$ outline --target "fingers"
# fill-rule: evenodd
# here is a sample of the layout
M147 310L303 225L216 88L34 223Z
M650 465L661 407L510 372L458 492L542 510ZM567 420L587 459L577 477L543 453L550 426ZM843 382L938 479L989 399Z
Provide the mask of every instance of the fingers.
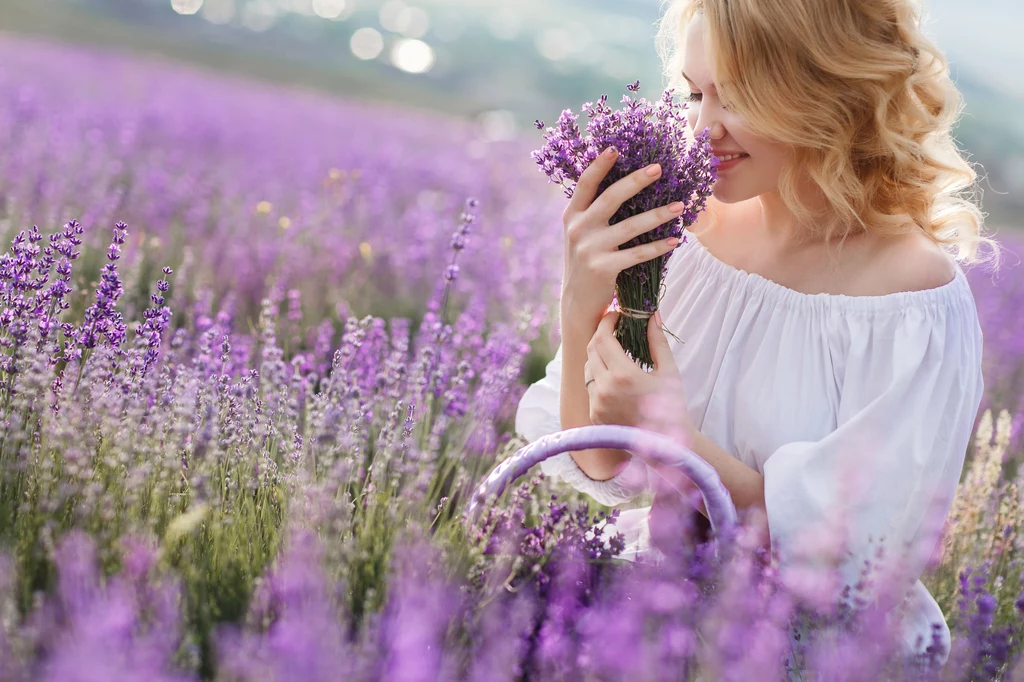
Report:
M595 216L605 222L609 221L623 202L639 193L643 189L656 181L661 175L661 164L654 164L636 171L622 178L606 189L593 202L591 210Z
M596 331L587 347L588 363L591 378L601 380L608 372L608 367L598 348L598 344L599 338L605 334L609 333L608 322L608 318L612 316L613 312L606 312L602 318ZM613 325L610 330L615 330Z
M615 251L611 256L611 265L617 273L636 265L643 263L670 252L678 245L679 240L675 238L669 238L635 246L628 249Z
M571 199L565 211L565 217L583 212L589 208L595 199L600 184L614 164L618 156L618 150L613 147L609 147L601 154L585 169L576 185Z
M636 367L635 363L627 356L621 345L614 336L615 325L619 315L619 311L610 311L602 319L592 340L592 344L596 354L606 366L606 372L624 375L633 371Z
M584 374L586 378L602 381L608 372L608 369L593 343L590 343L587 348L588 361L585 364ZM589 390L591 386L586 387Z
M596 336L599 334L607 335L611 335L614 333L615 325L619 316L619 311L612 308L608 309L603 316L599 324Z
M607 231L609 239L613 241L614 246L618 247L641 235L645 234L679 217L685 207L684 202L674 202L674 203L656 208L618 222Z
M664 332L660 315L660 310L648 319L648 339L655 372L661 371L664 363L672 361L671 350Z

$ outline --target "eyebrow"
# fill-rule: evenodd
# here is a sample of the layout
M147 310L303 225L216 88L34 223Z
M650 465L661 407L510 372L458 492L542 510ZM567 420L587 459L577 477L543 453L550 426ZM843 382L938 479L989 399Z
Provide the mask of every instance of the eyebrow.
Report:
M696 87L697 87L693 81L687 76L685 72L681 71L680 70L681 75L689 82L691 86ZM714 88L714 84L712 84L711 87Z

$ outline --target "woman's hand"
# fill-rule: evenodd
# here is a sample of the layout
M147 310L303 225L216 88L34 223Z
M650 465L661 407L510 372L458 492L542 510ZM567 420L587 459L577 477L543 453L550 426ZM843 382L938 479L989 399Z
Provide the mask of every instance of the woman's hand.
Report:
M613 333L620 313L615 310L606 312L587 347L588 357L584 372L590 403L590 418L593 424L612 424L638 427L664 434L679 440L689 447L693 443L694 429L688 413L680 374L661 324L660 312L650 318L648 325L648 338L655 369L646 373L627 355Z
M661 324L660 312L651 317L648 326L648 338L654 369L649 373L642 370L625 352L613 334L619 314L616 310L605 313L588 348L588 360L583 373L596 380L588 386L593 424L619 424L637 427L669 436L693 451L696 431L689 416L680 374ZM698 519L704 508L694 483L682 472L671 467L655 466L661 477L655 476L655 498L648 516L652 544L668 556L686 546L682 541L693 533L699 541L706 541L710 526Z
M593 329L613 299L616 279L620 272L638 264L649 261L672 250L676 245L665 240L620 250L621 245L666 223L679 216L685 205L680 202L650 210L609 226L609 221L624 203L660 177L661 169L658 163L636 171L612 184L597 196L600 184L615 163L618 154L611 148L598 156L582 174L563 215L565 234L565 260L562 285L562 326L570 324L582 329Z

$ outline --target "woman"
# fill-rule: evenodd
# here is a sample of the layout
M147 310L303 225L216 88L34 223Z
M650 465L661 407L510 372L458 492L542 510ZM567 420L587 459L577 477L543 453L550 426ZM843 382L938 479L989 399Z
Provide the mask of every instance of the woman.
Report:
M689 87L689 128L709 131L720 164L713 198L670 260L660 312L648 325L656 369L645 373L627 356L612 335L619 312L608 311L618 271L674 249L670 242L619 250L618 246L679 215L680 206L663 207L611 226L607 223L621 203L658 178L658 167L639 171L596 195L596 189L616 158L611 149L586 170L564 215L566 246L560 314L562 342L543 379L528 388L518 408L516 430L530 441L562 429L601 423L653 428L643 398L666 388L681 400L682 436L694 452L715 467L738 508L763 509L772 546L786 562L827 521L832 537L845 535L850 554L841 564L843 579L852 586L881 539L889 550L909 547L902 633L907 652L922 652L931 642L931 623L942 624L943 661L949 651L949 630L935 601L919 579L931 552L936 508L943 519L955 493L982 393L982 335L973 298L958 261L977 262L980 243L996 244L981 234L981 211L959 192L972 187L976 176L957 150L950 132L962 104L941 52L921 34L919 11L909 0L675 0L664 17L659 35L671 84ZM654 478L643 463L623 450L585 450L550 458L541 468L607 505L625 502L651 487ZM646 508L623 513L618 528L627 534L630 557L650 551ZM661 325L683 341L670 342Z

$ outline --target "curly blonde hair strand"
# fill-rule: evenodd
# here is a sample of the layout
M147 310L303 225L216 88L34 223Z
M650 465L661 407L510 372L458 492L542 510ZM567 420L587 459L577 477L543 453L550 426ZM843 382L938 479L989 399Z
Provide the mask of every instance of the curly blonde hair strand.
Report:
M950 77L947 58L920 30L921 9L915 0L662 0L663 10L656 41L669 86L682 93L689 90L680 75L685 25L699 12L708 23L708 44L716 63L718 96L743 115L754 133L792 146L795 154L780 176L779 193L798 219L812 226L811 231L828 243L860 231L897 235L919 228L962 262L980 263L979 245L988 244L998 265L999 244L982 233L985 215L976 203L978 175L957 146L952 131L963 111L964 100ZM826 212L814 212L801 200L796 189L802 176L808 176L825 199Z

